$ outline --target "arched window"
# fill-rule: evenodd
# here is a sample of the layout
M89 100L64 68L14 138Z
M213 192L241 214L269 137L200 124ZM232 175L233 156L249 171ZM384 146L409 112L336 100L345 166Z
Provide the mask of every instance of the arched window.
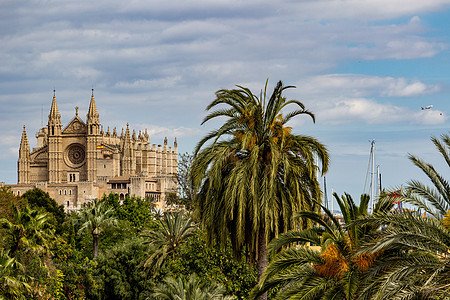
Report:
M67 192L68 191L64 190L64 195L67 195Z
M69 195L72 195L72 190L69 190Z
M62 190L59 190L59 195L62 195Z

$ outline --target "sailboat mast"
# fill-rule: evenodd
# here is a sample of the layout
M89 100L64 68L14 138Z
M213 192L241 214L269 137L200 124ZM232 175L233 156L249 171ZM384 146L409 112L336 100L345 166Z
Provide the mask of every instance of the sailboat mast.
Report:
M374 150L375 140L372 140L371 143L371 193L370 193L371 209L372 213L374 209L374 200L373 202L374 194L374 181L375 161L375 154Z

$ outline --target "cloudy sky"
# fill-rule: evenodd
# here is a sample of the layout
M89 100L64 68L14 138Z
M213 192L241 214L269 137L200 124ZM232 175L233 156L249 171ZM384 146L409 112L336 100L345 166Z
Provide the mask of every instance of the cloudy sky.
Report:
M54 89L64 126L73 118L76 106L80 106L80 116L86 115L93 87L101 123L106 127L122 129L128 121L135 130L149 129L152 143L160 144L166 135L170 142L177 136L180 152L191 152L199 139L216 126L212 123L200 126L206 107L214 98L214 91L239 85L249 87L258 95L268 77L271 89L278 79L297 88L286 91L286 97L301 100L316 116L316 123L303 116L292 122L295 132L314 136L327 145L331 156L330 170L326 178L328 191L349 192L356 198L363 192L369 157L370 141L375 140L376 164L381 166L383 186L398 186L412 178L423 178L407 159L407 153L416 154L441 167L443 163L428 138L449 132L450 98L450 0L282 1L233 0L109 1L24 1L2 0L0 6L0 181L16 183L18 149L22 128L25 124L32 148L36 146L34 135L47 121ZM431 110L420 110L426 105L434 105ZM448 177L448 168L441 168L441 172Z

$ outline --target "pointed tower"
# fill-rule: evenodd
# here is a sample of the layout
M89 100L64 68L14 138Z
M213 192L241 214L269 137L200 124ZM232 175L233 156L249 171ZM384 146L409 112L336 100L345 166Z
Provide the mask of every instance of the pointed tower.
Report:
M30 165L30 148L29 143L27 137L25 126L23 126L23 130L22 135L19 151L18 168L18 184L25 184L29 183Z
M58 109L56 100L55 89L54 92L50 113L48 119L48 179L49 183L60 183L62 180L63 150L62 149L62 130L61 117Z
M149 143L149 135L147 129L145 129L144 138L145 142L148 143Z
M127 122L127 125L123 141L122 154L122 164L121 162L122 170L121 175L133 175L135 172L135 155L133 147L129 128L129 124Z
M172 154L172 172L173 174L177 174L178 172L178 145L176 137L175 136L174 145L174 150Z
M92 89L92 93L88 112L86 126L87 124L87 135L86 144L87 152L86 150L87 176L87 181L92 182L97 182L97 171L96 167L97 151L97 145L101 144L101 140L100 129L101 125L99 121L99 116L96 105L94 95L94 89Z
M87 117L88 133L90 135L99 135L100 133L100 128L101 126L99 120L99 116L96 105L94 95L94 89L92 89L92 93L88 112Z

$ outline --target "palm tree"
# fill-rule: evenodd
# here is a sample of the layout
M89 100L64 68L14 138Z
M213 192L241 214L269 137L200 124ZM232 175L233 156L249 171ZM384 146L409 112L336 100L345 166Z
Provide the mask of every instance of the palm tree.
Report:
M378 260L368 274L369 283L361 295L361 299L368 299L372 297L379 299L446 299L450 293L450 231L448 220L450 214L444 217L450 208L450 186L447 180L430 164L411 154L409 158L414 164L422 170L432 183L432 187L416 180L410 180L396 201L405 201L418 207L420 211L411 211L405 210L400 213L382 214L375 214L364 221L383 228L381 235L364 250L368 253L372 253L376 251L384 251L383 259ZM440 140L432 136L432 141L447 163L447 167L450 167L450 140L449 135L442 135ZM392 191L389 191L380 196L386 199L392 198ZM420 210L425 211L427 216L423 215Z
M317 226L303 230L294 230L281 235L269 244L269 251L273 252L290 245L295 245L284 250L275 257L268 267L260 283L252 292L252 298L274 287L280 287L275 299L358 299L357 292L363 280L363 276L380 253L358 253L364 240L371 237L378 228L369 224L359 225L354 221L368 216L369 195L363 194L360 199L360 206L356 205L348 193L340 198L335 192L334 197L339 205L343 218L343 226L329 210L322 206L325 215L315 212L301 212L296 214L296 218L306 218L314 222ZM393 206L391 201L386 200L377 202L374 212L388 212ZM315 250L311 246L320 247L320 250Z
M93 239L93 258L97 257L98 253L98 238L104 227L117 224L117 218L113 214L115 209L106 207L104 202L96 200L86 204L79 214L78 218L75 219L75 223L80 226L78 232L78 233L87 232L91 232Z
M192 169L193 182L198 191L197 200L197 213L202 224L206 229L209 242L223 247L230 238L236 256L248 253L250 261L256 261L259 278L267 265L267 241L281 233L294 227L292 216L297 211L318 209L313 200L320 199L321 191L316 177L319 166L315 164L316 157L320 160L322 172L327 172L328 154L325 146L312 137L292 133L292 128L285 125L297 115L308 115L314 120L314 115L306 109L302 103L296 100L286 100L281 93L292 86L284 86L280 80L266 103L267 82L263 93L258 98L248 89L241 86L232 90L219 90L216 94L216 99L206 108L209 110L225 104L225 108L218 108L205 117L202 124L217 117L226 117L224 124L204 137L197 146ZM281 110L291 104L298 107L284 116Z
M16 257L17 252L23 249L27 250L31 250L37 253L49 253L50 245L49 246L50 241L53 237L53 231L50 227L48 214L31 208L27 205L20 208L14 205L12 208L13 210L12 221L5 218L0 220L0 224L5 231L6 235L10 237L10 248L9 252L12 257Z
M438 218L442 218L450 209L450 184L431 164L424 161L418 157L412 154L409 154L409 158L413 163L416 166L421 169L431 182L434 185L431 187L424 183L417 180L410 180L407 184L401 195L400 200L410 203L425 211L426 213ZM443 134L441 137L442 141L435 137L432 137L431 139L438 151L444 159L448 167L450 168L450 135Z
M24 293L30 290L30 287L25 280L25 276L18 274L18 271L23 271L23 266L14 259L16 258L11 258L8 253L8 252L3 249L0 249L0 300L13 299L25 299Z
M152 252L142 265L145 267L153 271L153 277L157 275L160 268L168 256L172 256L173 259L177 251L185 240L192 235L195 228L195 226L189 216L185 216L183 212L180 211L176 212L166 212L161 220L156 220L157 228L143 233L142 235L145 239L144 243L152 246Z
M194 274L190 276L188 281L183 280L180 278L176 279L172 277L165 278L163 282L153 289L152 294L153 299L172 300L178 299L181 300L227 300L236 299L232 296L225 296L225 290L222 286L215 283L211 283L207 285L201 283L200 279Z

